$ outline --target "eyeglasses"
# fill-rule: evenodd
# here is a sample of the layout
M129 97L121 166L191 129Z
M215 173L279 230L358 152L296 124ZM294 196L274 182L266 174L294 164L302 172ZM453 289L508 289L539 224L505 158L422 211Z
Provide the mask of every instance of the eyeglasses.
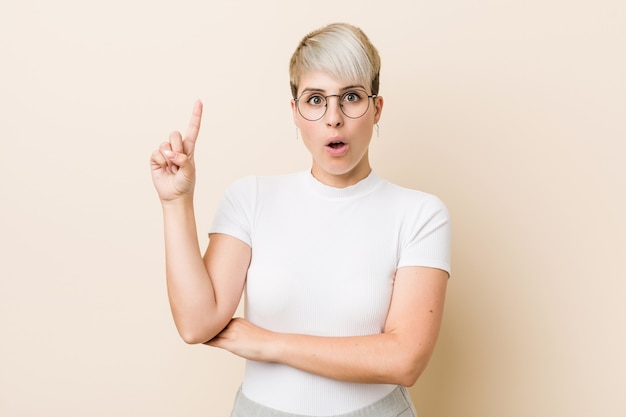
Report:
M299 113L305 119L311 121L316 121L320 119L325 115L328 105L328 99L336 96L339 100L339 107L344 115L350 118L354 119L362 117L369 110L369 99L377 97L377 95L368 95L366 91L362 89L351 89L340 95L338 94L323 96L319 92L311 91L306 91L298 98L294 100Z

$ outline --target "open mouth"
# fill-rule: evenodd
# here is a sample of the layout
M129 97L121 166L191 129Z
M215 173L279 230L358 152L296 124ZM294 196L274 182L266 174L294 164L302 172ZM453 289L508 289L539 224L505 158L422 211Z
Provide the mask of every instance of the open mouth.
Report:
M334 149L336 149L341 147L346 144L345 143L340 141L336 141L328 144L328 146Z

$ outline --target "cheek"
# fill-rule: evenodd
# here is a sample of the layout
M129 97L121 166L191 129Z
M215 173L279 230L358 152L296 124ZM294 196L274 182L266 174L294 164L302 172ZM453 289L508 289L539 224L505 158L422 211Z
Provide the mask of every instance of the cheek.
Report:
M306 134L306 133L301 131L301 138L302 142L307 149L310 153L313 153L315 149L315 142L316 142L311 136Z
M372 117L371 121L369 118L367 120L363 120L363 123L359 125L358 130L360 132L365 136L370 137L373 131L375 123L375 121Z
M319 128L309 122L304 121L300 120L297 126L299 127L301 137L305 142L313 140L319 135Z

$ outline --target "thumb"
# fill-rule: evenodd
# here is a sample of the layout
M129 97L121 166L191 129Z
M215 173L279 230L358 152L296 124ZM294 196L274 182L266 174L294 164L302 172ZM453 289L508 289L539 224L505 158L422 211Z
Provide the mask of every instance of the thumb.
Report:
M164 156L173 164L184 170L188 170L188 169L192 168L192 163L190 157L183 152L177 152L170 150L162 150Z

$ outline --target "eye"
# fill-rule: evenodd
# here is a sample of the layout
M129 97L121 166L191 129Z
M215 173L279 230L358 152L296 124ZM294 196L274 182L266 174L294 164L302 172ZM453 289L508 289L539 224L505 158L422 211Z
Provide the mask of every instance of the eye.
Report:
M353 91L349 92L344 93L343 97L343 101L345 101L351 103L355 103L361 100L363 94L359 92Z
M318 106L324 104L325 98L319 95L311 95L313 96L309 96L306 100L306 103L314 106Z

